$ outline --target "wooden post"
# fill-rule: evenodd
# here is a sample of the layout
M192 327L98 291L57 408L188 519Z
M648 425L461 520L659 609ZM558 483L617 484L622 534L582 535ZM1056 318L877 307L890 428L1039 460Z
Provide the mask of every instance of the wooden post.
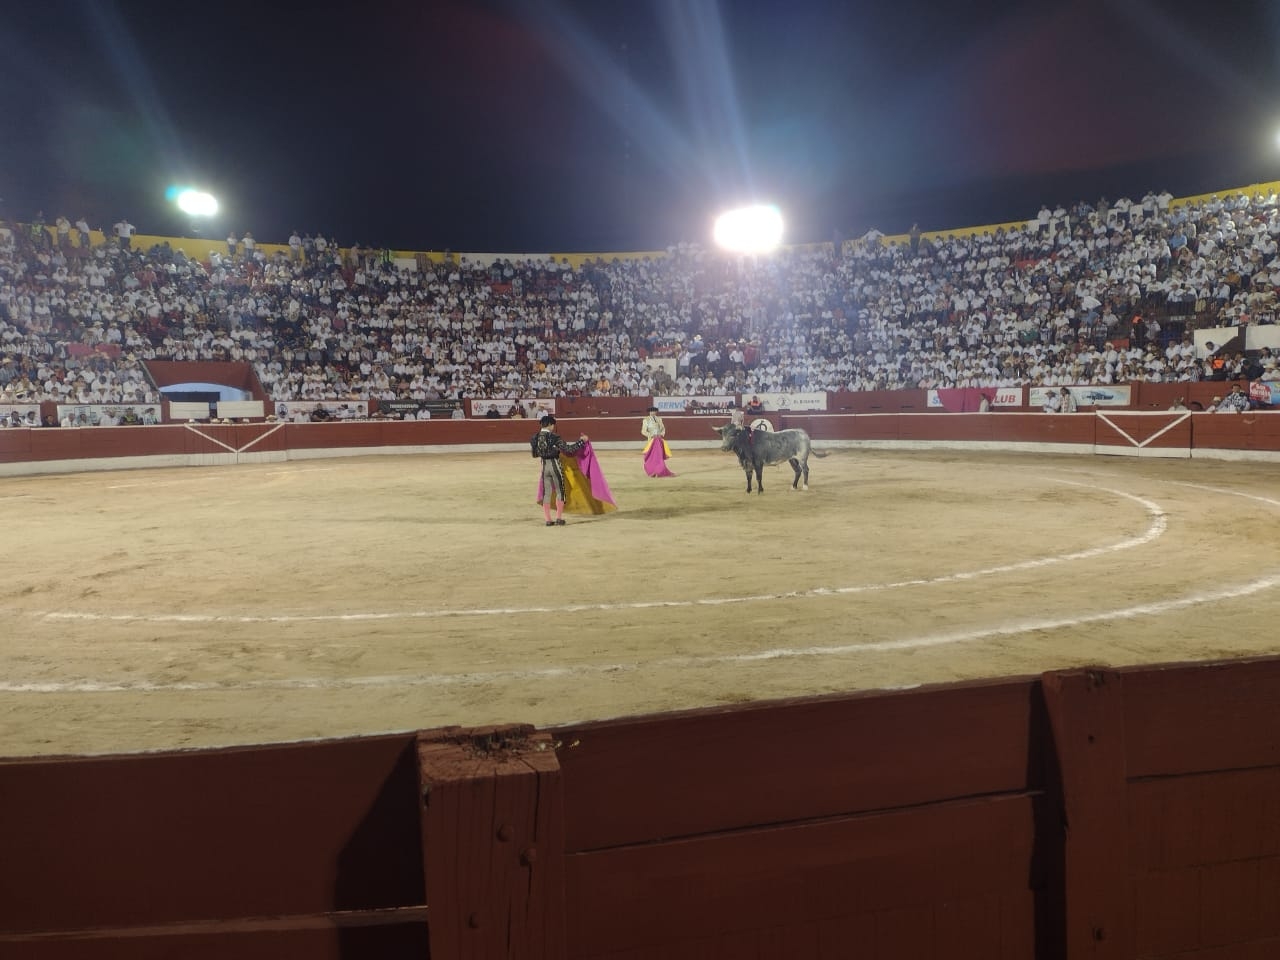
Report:
M425 734L418 744L419 772L423 803L422 836L431 957L557 960L565 955L564 891L564 810L561 774L552 739L527 725L463 730L450 728Z
M1121 678L1118 672L1099 668L1046 673L1041 680L1059 763L1064 817L1064 879L1066 960L1133 960L1135 947L1132 883L1128 852L1126 759Z

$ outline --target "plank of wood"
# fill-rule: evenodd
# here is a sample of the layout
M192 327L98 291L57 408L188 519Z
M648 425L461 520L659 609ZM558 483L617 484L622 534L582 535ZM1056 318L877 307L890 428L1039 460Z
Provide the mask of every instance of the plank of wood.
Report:
M446 730L424 734L417 747L423 803L422 838L431 956L463 960L558 958L564 956L564 824L560 773L552 738L524 726L462 731Z
M1128 775L1134 778L1209 771L1280 765L1280 656L1205 664L1186 664L1124 669L1125 718Z
M195 752L0 763L0 862L0 933L47 932L415 906L424 904L413 736L401 736Z
M569 852L819 817L840 815L981 795L1037 789L1043 781L1039 752L1032 749L1039 703L1037 681L1027 678L929 688L907 692L865 694L700 711L590 724L551 731L564 745L559 752L564 775Z
M1133 906L1128 863L1128 831L1126 797L1124 691L1117 671L1090 669L1047 673L1042 680L1061 781L1064 828L1063 854L1066 960L1133 960Z
M1131 782L1129 788L1132 866L1135 872L1280 856L1280 768L1260 768L1177 776Z
M10 960L173 960L222 960L231 956L239 960L339 960L350 957L377 957L381 960L420 960L428 955L426 907L322 917L285 917L248 920L165 925L157 927L97 930L62 936L0 935L0 955Z
M819 822L719 833L700 838L633 846L571 855L566 862L569 956L584 957L771 928L816 924L821 943L839 941L842 918L920 908L943 911L944 921L954 925L955 917L942 906L979 898L1020 895L1038 883L1034 858L1036 817L1033 798L1023 795L948 803ZM1026 923L1010 920L1009 926L1025 930ZM1032 899L1016 900L1031 912Z

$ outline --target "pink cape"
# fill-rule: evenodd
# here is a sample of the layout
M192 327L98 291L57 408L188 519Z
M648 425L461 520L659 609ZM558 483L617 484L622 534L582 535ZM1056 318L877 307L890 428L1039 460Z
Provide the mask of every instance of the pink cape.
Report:
M568 513L595 515L611 512L616 509L616 504L602 469L597 460L592 446L588 440L579 452L572 457L563 454L562 463L564 468L566 491L565 508ZM538 484L537 503L542 504L545 494L544 482L540 474Z
M672 477L677 476L668 469L665 462L670 454L664 438L660 437L655 437L650 439L644 451L644 470L649 477Z
M609 486L602 470L597 460L591 442L587 441L577 455L578 466L584 476L589 480L591 495L593 499L606 503L616 505Z

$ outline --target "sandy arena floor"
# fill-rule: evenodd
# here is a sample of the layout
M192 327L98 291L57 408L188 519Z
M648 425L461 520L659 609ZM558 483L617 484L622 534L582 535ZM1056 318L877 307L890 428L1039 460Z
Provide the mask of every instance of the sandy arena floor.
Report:
M376 457L220 468L189 468L0 480L6 532L0 562L0 756L120 752L335 737L456 724L530 722L540 725L745 701L1009 675L1091 663L1118 665L1273 653L1280 614L1280 502L1274 465L1084 457L835 450L812 463L811 491L791 493L789 467L768 469L764 496L746 496L741 471L727 453L676 450L673 480L647 479L637 450L598 450L620 510L549 530L533 504L537 465L520 453Z

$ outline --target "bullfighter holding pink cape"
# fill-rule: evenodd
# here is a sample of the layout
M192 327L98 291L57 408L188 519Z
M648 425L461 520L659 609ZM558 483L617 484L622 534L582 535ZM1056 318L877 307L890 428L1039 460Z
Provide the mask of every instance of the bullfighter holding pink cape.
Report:
M649 477L672 477L676 475L666 467L666 461L671 454L665 440L665 425L656 406L652 406L647 409L646 416L642 423L642 434L648 440L643 452L644 470Z
M547 526L564 526L563 512L593 516L617 509L612 494L589 441L584 433L577 442L564 442L555 431L556 420L551 414L541 417L541 430L530 439L533 456L542 460L536 501L542 506ZM554 521L550 511L553 503L556 511Z

